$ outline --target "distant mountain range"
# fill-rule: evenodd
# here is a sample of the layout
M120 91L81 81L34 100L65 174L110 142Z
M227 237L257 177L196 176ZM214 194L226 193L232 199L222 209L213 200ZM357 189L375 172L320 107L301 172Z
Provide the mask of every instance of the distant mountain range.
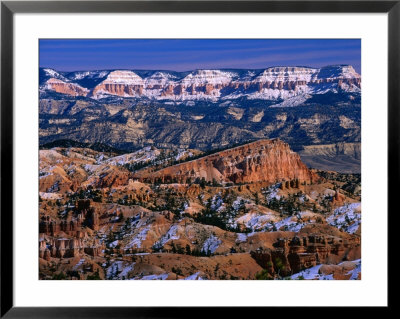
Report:
M342 93L359 94L361 89L361 78L351 65L336 65L319 68L301 67L273 67L262 70L198 70L187 72L154 71L111 70L71 72L62 72L47 68L40 68L40 92L54 92L79 97L88 97L99 100L112 96L117 96L127 98L147 98L152 100L181 102L202 100L215 101L233 100L245 97L249 100L259 99L273 101L273 106L295 106L303 103L315 95L321 95L331 92L337 94Z

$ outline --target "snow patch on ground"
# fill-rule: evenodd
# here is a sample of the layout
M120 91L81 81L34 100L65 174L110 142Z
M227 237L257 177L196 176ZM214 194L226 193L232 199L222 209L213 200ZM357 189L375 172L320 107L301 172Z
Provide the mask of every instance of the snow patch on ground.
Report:
M211 254L214 253L222 242L222 241L217 238L214 234L210 234L212 235L203 243L202 251L206 253L210 252Z
M358 260L351 261L356 264L356 267L352 270L351 270L346 274L349 275L351 274L351 277L348 279L351 280L358 280L359 273L361 273L361 259L356 259ZM341 263L338 265L342 265L344 263Z
M166 280L168 278L168 274L166 273L158 275L148 275L140 277L136 277L132 279L134 280Z
M189 276L183 279L184 280L205 280L200 276L200 272L196 272L196 273Z
M39 192L39 196L43 199L47 199L54 200L60 199L63 197L60 194L54 193Z
M79 268L85 261L85 259L80 259L78 263L73 267L73 270L75 270Z
M280 103L269 106L271 107L294 107L302 104L312 96L308 94L301 94L303 95L294 96L289 98L285 100Z
M347 204L336 209L335 209L333 214L326 219L329 224L351 234L355 233L358 229L361 224L361 203L354 203L350 204Z
M265 189L263 192L265 196L268 203L270 203L273 199L278 200L282 199L281 198L280 194L279 196L279 191L280 183L278 183L276 184L271 186Z
M218 194L213 196L211 203L211 209L216 211L220 211L223 207L223 205L224 203L222 198L221 197L220 193Z
M141 245L142 241L146 239L148 231L150 230L150 226L146 226L148 227L143 228L137 235L133 237L131 241L125 248L131 248L135 247L137 248L141 248Z
M276 223L275 224L276 229L279 230L282 228L283 230L297 232L301 230L306 224L299 219L301 218L291 216L291 217L286 218ZM300 215L301 217L301 212Z
M179 153L175 156L175 160L178 161L183 158L183 157L187 155L187 157L192 157L193 155L193 153L183 149L179 149L178 152Z
M319 271L322 265L318 265L302 271L291 276L290 275L290 279L297 280L305 279L306 280L334 280L333 275L334 274L324 275L319 272ZM358 279L358 275L361 271L361 259L357 260L351 261L356 264L356 267L352 270L347 273L347 275L351 275L352 276L348 279L351 280L356 280ZM337 265L341 265L344 263L340 263Z
M236 200L232 203L232 208L234 209L235 213L237 213L241 207L247 203L249 203L249 201L239 196L238 196Z
M114 248L118 245L119 241L117 240L114 241L109 244L110 249L111 248Z
M126 154L110 158L102 162L108 164L117 166L117 165L121 166L126 164L139 163L145 163L149 161L156 160L156 158L160 155L160 151L156 149L152 149L151 147L146 147L142 149L132 153Z
M178 236L177 233L178 229L178 225L172 225L166 234L162 236L158 242L155 245L156 248L162 248L168 241L172 240L176 240L180 238L179 234Z
M322 280L333 280L333 276L332 274L328 275L323 275L319 273L319 269L320 269L322 265L318 265L302 271L298 273L291 276L290 277L291 279L296 280L304 279L307 280L317 280L315 279Z
M237 233L237 241L240 242L246 242L247 240L248 235L245 233Z
M264 227L266 231L280 231L278 230L289 231L297 232L299 231L305 226L310 223L303 221L302 219L304 216L310 214L307 212L300 212L295 215L285 218L275 223L273 222L269 223Z
M129 272L133 270L134 268L135 263L133 263L127 264L126 262L122 261L114 261L106 270L106 278L110 280L117 279L122 279L127 277Z
M274 214L267 214L251 213L247 213L236 220L236 225L239 224L243 224L248 228L249 228L253 231L259 231L264 229L267 224L271 222L274 218Z

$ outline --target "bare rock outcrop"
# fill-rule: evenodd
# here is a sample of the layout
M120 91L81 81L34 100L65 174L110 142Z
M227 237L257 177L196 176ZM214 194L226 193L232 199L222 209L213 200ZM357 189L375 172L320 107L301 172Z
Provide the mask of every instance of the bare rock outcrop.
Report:
M54 236L58 234L59 232L63 232L70 235L74 235L84 227L88 227L94 230L97 230L99 225L99 218L98 214L92 206L90 200L78 200L75 204L75 208L72 214L65 219L60 220L56 221L49 216L45 216L41 217L39 224L39 232L44 234Z
M152 181L159 180L162 182L168 182L175 181L183 183L189 180L193 181L204 178L207 181L242 183L264 182L273 183L280 181L296 181L293 183L309 183L319 178L313 172L309 170L301 160L298 154L290 150L289 145L277 139L273 140L261 140L223 151L198 159L168 167L155 172L138 172L136 177L144 181Z
M41 234L39 240L39 257L49 261L52 258L69 258L85 254L96 256L100 255L103 247L97 239L90 240L86 240L82 238L56 238L49 236L44 235L46 234Z
M324 264L337 263L348 258L357 259L361 257L360 238L356 236L345 238L333 236L317 234L312 234L305 236L295 236L291 238L279 238L273 245L275 249L260 249L250 252L252 256L261 267L268 269L271 276L278 271L280 275L286 276L320 264Z

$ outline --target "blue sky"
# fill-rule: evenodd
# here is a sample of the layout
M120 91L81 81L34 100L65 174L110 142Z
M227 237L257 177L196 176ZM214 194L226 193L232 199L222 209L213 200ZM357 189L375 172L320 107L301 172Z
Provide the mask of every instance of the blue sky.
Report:
M120 69L167 70L184 71L196 69L217 68L264 68L272 66L304 66L319 67L334 64L350 64L361 74L361 40L357 39L67 39L41 39L39 43L40 66L53 68L60 71L96 70L109 69Z

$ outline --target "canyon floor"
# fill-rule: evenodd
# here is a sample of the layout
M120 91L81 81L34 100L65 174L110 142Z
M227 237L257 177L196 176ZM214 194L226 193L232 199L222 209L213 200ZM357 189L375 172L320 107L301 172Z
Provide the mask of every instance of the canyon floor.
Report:
M96 280L137 280L141 279L180 280L285 280L361 280L361 175L322 170L307 168L300 156L279 140L261 140L252 143L207 153L194 149L162 149L147 147L129 154L116 154L113 150L98 151L85 147L56 147L40 150L39 187L39 279ZM316 150L311 150L303 156L312 156Z

